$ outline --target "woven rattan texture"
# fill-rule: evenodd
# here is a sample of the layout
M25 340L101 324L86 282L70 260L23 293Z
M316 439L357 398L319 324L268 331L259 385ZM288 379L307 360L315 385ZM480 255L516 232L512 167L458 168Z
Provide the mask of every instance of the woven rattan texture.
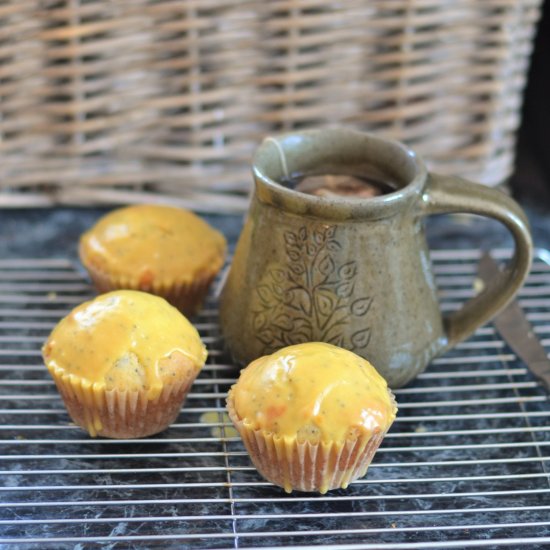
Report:
M540 0L160 0L0 0L0 206L168 200L201 210L226 211L245 209L251 152L263 135L300 128L342 124L404 141L423 155L434 170L469 177L490 185L502 182L511 172L516 129Z

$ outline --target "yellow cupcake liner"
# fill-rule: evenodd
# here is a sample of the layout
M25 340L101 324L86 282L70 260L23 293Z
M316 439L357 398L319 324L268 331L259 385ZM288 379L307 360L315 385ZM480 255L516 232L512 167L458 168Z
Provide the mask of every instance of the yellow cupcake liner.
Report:
M136 290L147 292L162 297L188 317L198 312L218 271L217 269L211 273L203 273L189 282L163 281L144 284L134 277L115 276L104 272L88 261L81 247L80 254L81 260L98 292L103 293L121 289Z
M119 439L145 437L163 431L176 419L196 376L190 373L189 377L163 386L161 391L155 398L149 399L147 390L120 390L116 389L106 390L104 383L91 383L72 374L67 374L61 368L48 367L70 416L74 423L86 430L93 437L100 436Z
M228 414L240 435L253 463L261 475L269 481L283 488L288 494L294 490L323 493L336 488L347 488L351 482L365 475L371 462L387 431L380 430L360 435L357 439L348 439L342 442L322 442L300 441L295 437L284 437L248 426L237 414L235 410L231 390L227 399ZM395 403L394 396L390 393L393 402Z

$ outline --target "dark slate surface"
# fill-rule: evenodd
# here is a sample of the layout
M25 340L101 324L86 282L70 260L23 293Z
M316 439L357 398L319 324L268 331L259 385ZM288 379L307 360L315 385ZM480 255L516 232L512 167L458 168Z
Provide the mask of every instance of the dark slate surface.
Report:
M104 208L58 208L50 209L0 210L0 257L25 258L29 257L46 258L53 257L77 259L77 241L81 233L92 225L98 218L109 210ZM430 245L437 248L447 248L508 247L512 245L509 234L499 223L486 219L463 215L433 216L427 220L427 232ZM536 246L546 248L550 246L550 210L537 210L533 208L526 208ZM237 239L243 220L243 215L210 215L202 216L213 225L225 233L230 243Z
M220 471L204 475L200 472L181 473L165 472L145 474L98 474L85 479L97 486L92 493L82 491L83 499L109 499L113 496L101 488L102 484L148 483L217 482L213 487L182 488L168 495L160 489L137 489L125 493L126 498L159 500L158 504L130 505L123 510L119 506L106 504L99 511L98 507L58 509L48 513L84 521L88 518L124 516L128 518L155 515L165 518L155 524L155 533L162 534L174 530L199 528L203 534L206 526L190 522L176 527L166 519L171 515L225 515L228 509L223 456L214 453L191 465L219 467ZM403 517L391 513L401 507L401 499L383 500L389 496L403 494L403 484L372 485L369 499L361 498L365 492L361 485L352 486L348 491L333 491L336 497L347 495L351 499L329 501L319 497L305 503L282 499L280 489L259 484L256 472L245 468L250 464L247 456L231 457L233 468L234 498L274 498L269 513L355 513L367 510L382 513L367 524L369 528L385 528L390 520L412 529L391 538L392 542L444 541L468 537L468 532L415 533L415 527L426 522L421 512L434 507L452 507L474 508L491 502L464 496L446 499L417 498L406 504L418 507L419 516ZM53 210L16 210L0 212L0 258L70 258L76 260L78 236L107 210L60 208ZM508 233L496 222L461 216L441 216L428 220L428 234L431 245L437 248L465 248L508 247L511 243ZM188 449L184 445L149 441L138 441L122 444L111 442L87 442L89 452L154 453L158 445L164 452L192 450L208 452L212 447L205 442ZM239 514L249 514L246 519L239 520L240 529L248 531L273 531L288 529L288 523L260 518L267 505L250 501L239 505ZM513 483L505 479L479 482L448 482L448 486L439 488L450 494L514 489ZM498 464L482 466L478 470L455 468L453 475L518 475L532 472L531 464L508 463L505 470ZM546 249L550 244L550 218L544 211L529 209L536 246ZM5 493L9 500L39 502L57 498L80 499L79 489L69 489L67 493L38 491L12 495ZM226 234L230 242L236 241L242 222L242 216L208 216L207 220ZM338 521L325 517L304 518L295 524L297 530L323 530L340 528ZM467 516L471 524L517 521L517 514L512 511L497 517L494 513L481 511ZM349 534L349 538L334 540L327 534L310 540L296 536L285 539L286 544L361 542L360 535ZM392 468L376 468L375 464L392 460L393 454L383 451L376 456L367 484L381 477L392 477ZM36 483L44 485L82 484L81 477L72 474L37 478ZM141 523L121 522L112 526L112 535L141 535L145 529ZM43 510L30 508L18 510L4 509L1 515L4 520L39 517ZM60 527L29 524L24 536L43 536L47 532L60 535ZM116 466L118 462L106 460L102 464L73 462L54 466L73 469ZM221 519L207 524L212 533L233 533L232 521ZM128 467L145 468L166 465L161 458L136 459L129 462ZM411 470L411 478L437 476L441 473L437 468L424 466L420 471ZM76 536L100 534L98 525L88 523L84 534L78 531L78 526L65 528ZM12 460L10 468L25 470L42 467L44 462L28 460L19 466ZM364 518L360 515L346 520L346 527L360 530L366 526ZM0 527L2 537L19 537L18 527L5 524ZM460 455L461 459L488 458L482 452L465 448ZM489 418L463 428L498 428L499 424ZM271 541L266 538L240 540L241 546L270 545ZM452 525L452 516L441 514L430 518L438 526ZM518 507L537 503L536 496L527 494L516 498ZM549 531L547 526L522 531L523 536L542 536ZM433 459L429 450L406 455L420 462ZM219 503L189 505L184 501L195 498L219 499ZM503 439L497 434L474 436L485 443L498 443ZM515 456L530 456L535 447L509 450ZM81 442L66 442L63 451L78 453ZM514 529L493 532L493 537L514 537ZM518 410L518 420L511 418L507 427L523 427L523 421ZM208 541L208 547L226 547L227 539ZM162 439L176 436L179 432L173 428L156 437ZM456 429L456 424L438 421L438 429ZM185 433L190 437L205 435L199 427ZM541 488L541 478L533 478L529 489ZM240 451L240 442L234 441L228 444L228 450ZM404 418L419 411L404 408L399 415ZM506 393L495 389L484 397L498 397ZM418 493L429 491L429 487L419 484L413 487ZM0 485L17 485L16 479L11 476ZM161 500L176 496L181 499L176 505ZM414 424L400 424L399 430L414 430ZM481 409L460 407L461 412L481 412ZM542 520L541 512L533 511L532 521ZM204 541L194 540L188 546L204 547ZM424 409L421 413L438 415L438 409ZM521 433L516 441L529 441L529 435ZM135 547L113 543L109 548ZM455 399L468 399L466 394L455 394ZM14 445L9 454L17 454L19 446ZM436 446L441 441L434 437L429 443ZM70 544L49 547L68 548L75 547ZM193 406L202 406L202 400L194 400ZM375 492L383 487L383 493L377 498ZM380 535L380 540L388 540L389 535ZM213 391L204 385L199 391ZM439 452L438 459L446 459L445 455ZM429 431L435 428L426 424L425 429ZM444 445L455 439L441 440ZM189 421L200 422L193 415ZM525 512L521 520L529 521ZM28 548L26 544L10 546ZM518 487L526 488L524 480ZM173 548L182 547L175 541ZM419 386L430 382L418 381ZM74 437L86 438L83 433ZM45 431L40 437L50 436Z

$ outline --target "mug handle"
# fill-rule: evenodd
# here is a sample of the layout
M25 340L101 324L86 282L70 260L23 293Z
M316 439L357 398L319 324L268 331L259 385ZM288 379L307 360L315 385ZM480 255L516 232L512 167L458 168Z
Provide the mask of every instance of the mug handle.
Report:
M513 235L515 246L514 255L505 269L486 286L478 295L466 302L461 309L443 318L444 326L447 337L446 350L470 336L477 328L491 319L510 302L528 275L531 263L533 245L526 216L517 203L503 192L453 176L447 176L430 173L422 198L423 214L428 215L444 213L470 213L495 219L503 224Z

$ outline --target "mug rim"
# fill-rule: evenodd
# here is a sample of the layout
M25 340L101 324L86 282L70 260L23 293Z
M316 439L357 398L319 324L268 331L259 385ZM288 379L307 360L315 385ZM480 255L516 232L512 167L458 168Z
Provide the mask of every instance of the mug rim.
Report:
M400 141L384 138L370 132L365 132L339 127L326 127L328 128L288 132L265 137L254 153L252 168L255 184L256 196L260 201L296 214L333 219L359 219L363 218L378 219L392 216L403 209L403 205L422 194L428 174L427 168L419 155ZM300 192L285 186L271 178L259 167L261 158L269 147L276 147L282 154L281 145L277 142L298 137L312 138L322 133L328 133L334 136L352 137L381 146L393 148L395 152L410 161L414 167L414 176L400 188L383 195L369 198L326 197Z

